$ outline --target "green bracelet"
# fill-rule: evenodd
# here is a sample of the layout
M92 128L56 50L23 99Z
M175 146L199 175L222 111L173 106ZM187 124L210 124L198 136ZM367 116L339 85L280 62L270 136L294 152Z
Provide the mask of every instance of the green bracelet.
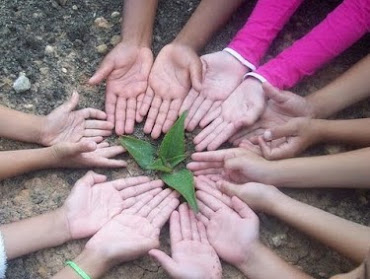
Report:
M90 276L85 273L77 264L72 261L66 261L65 265L68 266L74 270L81 278L86 279L91 279Z

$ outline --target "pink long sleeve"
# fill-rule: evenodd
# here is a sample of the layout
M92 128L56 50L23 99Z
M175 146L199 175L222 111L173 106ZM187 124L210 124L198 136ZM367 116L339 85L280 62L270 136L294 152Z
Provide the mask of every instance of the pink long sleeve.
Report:
M304 0L259 0L250 17L244 26L232 40L228 47L229 48L235 51L251 64L258 66L261 59L265 54L271 43L285 24Z
M296 42L290 47L258 69L256 73L268 80L272 84L280 89L284 89L292 87L305 76L311 75L320 67L352 45L365 34L370 31L370 0L345 0L317 26L304 37Z

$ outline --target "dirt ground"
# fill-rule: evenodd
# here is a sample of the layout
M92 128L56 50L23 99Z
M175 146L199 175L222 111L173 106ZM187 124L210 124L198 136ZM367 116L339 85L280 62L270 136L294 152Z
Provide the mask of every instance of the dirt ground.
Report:
M93 88L86 85L86 81L92 74L104 55L97 52L96 46L105 43L110 50L112 36L119 35L120 25L120 17L112 17L112 12L121 11L122 0L99 1L95 0L67 0L66 4L62 5L63 0L0 0L0 103L9 107L31 113L46 114L59 105L69 96L72 88L77 88L81 94L80 107L91 106L104 109L104 86ZM52 170L32 173L0 182L0 223L2 224L33 216L56 208L62 204L74 183L87 170ZM316 278L327 278L334 274L350 270L354 266L341 256L275 219L260 213L262 237L263 242L272 248L284 259L302 269ZM335 189L305 190L284 189L284 191L293 197L347 219L367 225L370 225L370 192L358 190L339 190ZM62 268L65 260L74 258L84 246L85 240L68 243L60 247L45 250L11 261L7 274L9 279L48 278ZM335 8L340 1L336 0L321 1L307 0L298 11L271 47L265 60L269 59L303 35ZM173 39L199 2L194 0L161 0L156 18L153 47L155 52ZM323 69L297 86L294 91L302 95L312 92L335 78L368 53L370 42L368 35ZM162 268L145 256L137 261L125 264L113 270L103 278L168 278ZM250 0L245 3L228 24L207 46L204 53L220 50L226 45L250 13L256 1ZM111 170L95 170L115 179L143 173L127 155L122 156L130 161L127 169ZM358 117L370 117L370 106L368 101L344 111L339 117L353 118ZM30 91L16 94L11 85L21 72L25 72L31 81L32 87ZM32 145L0 139L0 150L11 150L37 147ZM308 155L334 153L347 148L343 147L322 145L309 150ZM243 278L242 274L232 267L224 264L223 278ZM98 17L105 17L112 26L107 29L98 29L93 22ZM162 248L169 252L168 228L166 226L161 235ZM135 134L142 136L141 126L137 126ZM46 46L51 46L53 51L45 51ZM117 139L112 137L113 142Z

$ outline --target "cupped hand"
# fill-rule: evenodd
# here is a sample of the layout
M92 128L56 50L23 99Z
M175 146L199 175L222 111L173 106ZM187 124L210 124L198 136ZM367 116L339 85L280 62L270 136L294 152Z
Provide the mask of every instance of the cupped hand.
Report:
M62 208L64 211L67 220L71 238L76 239L87 237L92 235L98 231L101 227L123 210L131 207L139 200L152 198L161 191L161 187L164 185L162 181L158 180L151 181L149 177L142 176L120 179L106 182L107 177L90 171L87 174L77 181L65 203Z
M260 119L255 124L250 127L245 127L229 139L235 146L240 145L243 140L252 140L256 145L257 143L256 137L263 135L264 131L284 124L293 118L303 116L313 116L314 112L313 106L303 97L288 91L281 91L270 84L266 82L262 86L265 93L268 98L267 106ZM280 145L277 141L276 146Z
M107 120L112 123L115 123L115 130L118 135L125 133L129 134L133 132L134 128L136 114L140 106L140 100L143 98L138 96L143 95L147 89L149 73L153 64L153 55L150 48L127 44L121 42L105 57L99 68L89 81L90 84L97 84L106 79L106 97L105 108L107 115Z
M171 214L170 225L171 251L172 258L160 250L154 249L149 251L149 255L156 259L169 274L172 278L185 279L193 279L197 278L201 279L214 279L221 278L222 274L222 268L218 257L215 251L209 243L204 225L200 222L196 220L194 213L190 210L186 204L182 204L179 208L179 212L175 211Z
M209 241L221 259L237 267L242 266L253 252L253 247L259 244L259 220L256 214L243 202L235 196L231 198L232 209L213 196L203 191L197 191L196 195L198 200L199 207L201 214L201 220L206 225L207 235Z
M90 239L86 245L86 249L94 251L99 253L103 259L107 259L113 265L123 262L133 260L145 254L150 250L159 246L159 238L160 230L167 221L172 213L179 204L178 195L176 192L167 189L154 196L144 195L132 206L116 216L107 223Z
M184 99L192 86L200 91L202 72L202 65L196 52L187 46L175 43L172 43L165 46L158 55L155 61L149 77L149 85L141 104L139 121L148 114L144 129L145 134L151 133L152 138L156 139L160 136L162 132L166 133L171 127L177 119L181 105Z
M73 92L71 98L66 102L52 111L52 112L43 119L40 138L40 143L45 146L51 146L59 143L66 142L75 143L85 139L97 142L98 143L102 141L104 136L110 136L112 133L113 126L110 122L106 121L106 114L102 111L92 108L87 108L79 110L75 110L79 101L79 95L77 92Z
M265 95L260 82L253 78L248 78L241 83L223 103L220 107L209 113L203 120L205 125L210 124L205 128L194 138L195 150L200 151L206 148L209 150L216 150L221 144L225 142L242 127L253 125L264 111L266 104Z
M248 70L247 68L231 55L223 50L200 57L203 65L203 77L201 90L197 91L196 89L192 88L186 97L180 109L180 114L188 110L188 114L185 122L185 126L188 131L193 131L199 123L202 128L205 126L202 121L205 115L221 106L222 102L226 100L242 81L243 77Z
M111 159L116 156L125 152L124 148L120 146L109 146L109 143L105 142L98 144L94 142L90 141L83 141L76 143L61 143L53 146L53 155L56 162L55 167L72 168L98 167L107 168L113 168L126 167L127 163L123 160Z

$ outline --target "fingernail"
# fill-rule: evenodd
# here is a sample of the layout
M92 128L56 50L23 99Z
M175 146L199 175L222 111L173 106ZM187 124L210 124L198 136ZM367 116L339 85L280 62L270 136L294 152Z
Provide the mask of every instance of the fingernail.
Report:
M270 141L272 138L272 134L270 130L266 130L264 133L263 137L265 138L263 139Z

